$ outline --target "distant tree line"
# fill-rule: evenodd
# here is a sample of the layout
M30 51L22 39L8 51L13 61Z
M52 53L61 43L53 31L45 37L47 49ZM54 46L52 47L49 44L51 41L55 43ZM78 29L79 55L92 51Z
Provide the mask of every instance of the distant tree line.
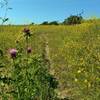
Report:
M64 20L64 21L60 23L57 21L50 21L52 22L45 21L40 24L41 25L70 25L81 24L83 22L83 18L82 15L84 11L82 9L82 12L76 15L71 15L65 19ZM34 23L31 23L31 25L34 25Z
M49 21L44 21L44 22L40 24L42 25L59 25L59 22L57 21L47 22Z
M83 20L83 17L78 15L72 15L68 17L69 18L64 19L64 21L60 23L57 21L50 21L52 22L45 21L40 24L41 25L70 25L81 24ZM31 25L32 25L36 24L32 22Z
M64 19L64 21L60 23L57 21L53 21L51 22L45 21L39 25L70 25L81 24L83 20L82 13L81 13L77 15L70 15L68 18Z
M82 16L72 15L68 17L69 18L64 19L64 21L60 23L57 21L50 21L52 22L45 21L40 24L41 25L70 25L81 24L83 20L83 17ZM31 25L32 25L36 24L32 22Z

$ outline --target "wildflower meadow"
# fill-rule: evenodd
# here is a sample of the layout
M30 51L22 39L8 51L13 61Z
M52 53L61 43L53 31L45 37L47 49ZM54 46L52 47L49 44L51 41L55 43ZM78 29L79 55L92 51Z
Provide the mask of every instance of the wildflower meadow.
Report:
M61 25L57 26L53 25L52 26L46 25L39 25L17 26L13 25L5 26L0 26L0 81L0 100L99 100L100 98L100 22L96 21L92 22L83 23L79 25L73 25L69 26Z

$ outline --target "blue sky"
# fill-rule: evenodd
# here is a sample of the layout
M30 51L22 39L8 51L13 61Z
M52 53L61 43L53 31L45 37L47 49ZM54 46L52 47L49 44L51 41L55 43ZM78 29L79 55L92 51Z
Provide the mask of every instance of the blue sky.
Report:
M84 14L82 15L86 18L90 18L88 17L95 16L100 17L100 0L9 0L9 6L13 8L12 10L8 12L8 17L10 17L10 23L23 24L34 22L36 23L40 23L44 21L52 21L56 20L58 21L62 21L67 17L72 14L76 14L81 12L82 9L84 9Z

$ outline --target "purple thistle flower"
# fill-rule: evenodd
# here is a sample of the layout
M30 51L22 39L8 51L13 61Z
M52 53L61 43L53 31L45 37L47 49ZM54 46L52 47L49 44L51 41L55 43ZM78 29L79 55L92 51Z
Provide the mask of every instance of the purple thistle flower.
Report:
M31 34L30 29L26 28L25 27L23 31L25 34L25 36L30 36Z
M30 30L28 28L24 28L23 32L26 33L30 33Z
M16 58L17 52L17 50L15 49L10 49L10 52L9 52L11 56L11 58Z
M32 52L32 48L30 47L27 48L27 53L31 53Z

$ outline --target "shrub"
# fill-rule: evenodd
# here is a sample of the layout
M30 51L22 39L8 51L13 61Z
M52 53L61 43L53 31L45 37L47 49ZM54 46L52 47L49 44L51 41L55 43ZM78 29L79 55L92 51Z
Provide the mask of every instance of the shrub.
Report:
M63 24L64 24L67 25L65 24L72 25L77 24L81 24L81 23L83 19L83 17L81 16L72 15L70 16L66 19L64 20Z
M14 97L20 100L24 99L25 100L38 100L36 99L41 100L54 100L56 95L54 91L57 87L58 82L56 80L53 76L49 74L48 67L48 65L47 65L42 57L43 56L35 55L30 58L26 59L25 57L21 63L20 59L22 58L16 57L18 58L14 59L14 66L13 64L14 69L12 73L13 73L13 78L14 82L13 83L14 89L13 93ZM27 61L28 59L28 63ZM23 63L24 61L24 65Z

